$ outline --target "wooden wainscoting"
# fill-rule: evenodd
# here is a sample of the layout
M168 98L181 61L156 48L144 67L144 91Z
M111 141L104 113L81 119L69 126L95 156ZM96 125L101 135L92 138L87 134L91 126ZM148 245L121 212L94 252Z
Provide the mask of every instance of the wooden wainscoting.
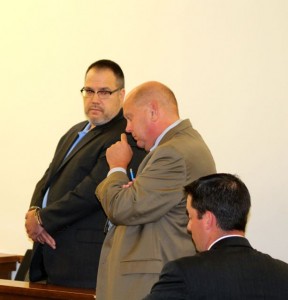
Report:
M0 279L0 300L31 300L38 299L75 300L95 300L95 289L82 289L68 288L37 283L33 283L11 280Z

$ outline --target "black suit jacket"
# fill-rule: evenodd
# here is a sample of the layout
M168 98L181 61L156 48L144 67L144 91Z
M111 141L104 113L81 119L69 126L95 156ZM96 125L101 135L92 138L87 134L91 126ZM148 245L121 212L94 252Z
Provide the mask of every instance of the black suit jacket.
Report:
M214 244L210 250L188 257L183 258L167 263L161 272L159 281L154 285L150 293L144 300L157 300L161 299L165 300L198 299L242 299L288 299L288 264L275 259L252 248L247 239L239 237L227 237Z
M125 132L126 122L121 111L115 118L106 124L94 128L85 135L68 156L64 159L68 150L78 136L78 132L83 130L88 121L82 122L72 127L60 140L53 159L42 179L37 184L30 204L42 207L42 203L45 192L49 187L47 206L40 213L44 228L48 231L56 241L56 251L48 246L34 243L32 259L30 267L30 281L36 281L47 278L49 283L66 286L84 288L95 288L98 264L102 244L105 236L104 231L106 217L98 200L95 195L95 190L98 184L106 177L109 170L105 155L107 148L120 139L121 133ZM133 150L134 154L130 165L136 173L139 164L145 155L144 150L138 149L132 137L128 134L128 140Z

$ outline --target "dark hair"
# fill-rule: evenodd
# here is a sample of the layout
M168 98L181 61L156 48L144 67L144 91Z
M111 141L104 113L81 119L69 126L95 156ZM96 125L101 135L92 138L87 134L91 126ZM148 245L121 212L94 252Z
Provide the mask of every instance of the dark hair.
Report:
M88 68L85 74L85 77L89 71L89 70L94 69L110 69L114 74L118 83L120 88L124 88L125 86L125 81L124 74L120 66L116 63L110 60L105 59L99 60L91 64Z
M211 212L215 215L219 227L224 231L237 230L245 231L248 215L251 204L249 191L244 183L236 176L224 173L219 173L202 177L188 185L184 187L186 196L191 195L192 197L192 207L197 210L199 219L201 219L206 210Z

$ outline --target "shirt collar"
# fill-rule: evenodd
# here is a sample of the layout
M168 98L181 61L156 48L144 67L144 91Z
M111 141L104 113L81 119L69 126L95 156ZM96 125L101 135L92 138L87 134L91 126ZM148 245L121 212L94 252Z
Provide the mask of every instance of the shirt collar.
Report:
M240 235L226 235L224 236L223 236L214 241L208 248L208 250L210 250L214 244L215 244L219 241L226 238L233 237L240 237L244 238L244 236Z
M91 126L90 122L88 122L84 129L81 131L86 133L90 130Z
M154 150L159 144L162 139L167 132L178 125L178 124L183 121L180 119L178 120L166 128L158 137L155 142L153 146L150 150L150 152Z

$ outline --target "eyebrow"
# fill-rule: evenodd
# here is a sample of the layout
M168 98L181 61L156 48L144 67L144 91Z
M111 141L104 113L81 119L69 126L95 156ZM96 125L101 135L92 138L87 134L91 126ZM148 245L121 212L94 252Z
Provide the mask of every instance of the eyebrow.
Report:
M112 90L114 90L109 87L101 87L98 89L97 90L89 86L85 86L85 88L90 89L94 91L100 91L109 90L107 91Z
M108 87L102 87L97 91L101 91L104 90L102 91L107 90L114 90L112 88Z

